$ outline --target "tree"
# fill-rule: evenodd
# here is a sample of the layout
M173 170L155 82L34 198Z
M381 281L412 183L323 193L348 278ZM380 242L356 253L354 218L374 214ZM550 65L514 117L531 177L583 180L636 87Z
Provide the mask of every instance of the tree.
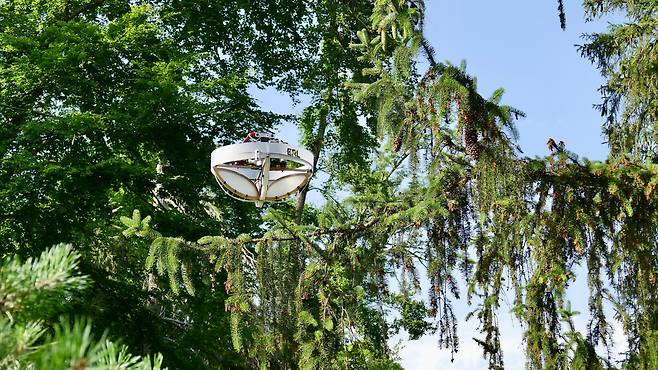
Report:
M594 349L599 343L611 350L610 323L603 306L613 304L631 345L622 367L646 369L656 368L658 233L657 165L648 154L654 146L652 114L637 114L655 105L651 25L641 31L634 26L631 42L619 35L599 35L581 49L612 66L604 67L619 102L631 113L617 120L618 103L607 130L613 152L606 162L589 162L557 145L546 158L525 158L516 150L514 121L523 112L501 104L502 88L486 99L478 93L476 80L461 66L437 62L431 47L423 37L423 2L382 0L376 2L366 28L357 32L353 47L369 65L347 84L358 103L375 112L378 135L389 143L370 158L369 166L345 166L332 173L332 185L350 190L344 200L328 197L326 206L307 209L303 222L284 207L269 209L264 219L268 231L261 236L205 237L195 242L157 236L151 246L150 265L160 265L159 273L176 277L166 264L167 251L198 250L227 272L226 286L234 347L262 368L395 368L394 355L386 343L390 333L403 328L414 338L437 330L441 346L457 352L459 341L452 301L464 298L476 307L473 316L479 321L482 338L476 338L492 368L504 367L497 316L503 291L509 287L515 292L514 313L524 327L528 367L553 369L614 367ZM573 314L564 292L576 278L586 278L590 291L588 332L578 333L571 322ZM638 24L655 20L655 7L652 3L584 2L591 15L623 7ZM430 288L420 301L419 269L428 272ZM134 223L130 232L154 237L149 225ZM415 59L422 52L430 66L421 74ZM626 60L639 66L638 74L626 75ZM585 264L588 276L576 276L574 266ZM468 291L461 292L457 281L462 276ZM290 342L290 321L295 324L294 342Z
M134 353L167 352L166 364L176 368L214 368L218 363L235 369L243 365L229 344L228 319L224 311L223 275L213 270L209 262L186 263L183 267L195 286L195 295L182 297L158 288L164 283L142 269L149 248L145 243L123 238L115 226L135 208L152 215L153 224L170 234L192 239L214 232L232 236L259 231L259 212L250 206L232 200L217 189L207 171L208 155L216 145L237 141L251 130L266 130L286 118L259 110L247 90L250 85L275 85L283 91L312 90L320 80L339 70L339 58L331 59L338 47L316 54L319 43L339 37L346 46L354 23L335 23L330 32L318 33L349 12L369 12L365 0L344 8L330 2L266 1L257 3L225 1L21 0L0 2L0 194L0 250L3 256L18 254L24 258L37 257L47 245L72 241L82 255L81 268L94 282L72 309L94 318L96 325L124 338ZM346 93L342 92L344 111L355 111ZM340 9L327 16L326 9Z
M604 132L608 139L613 156L631 156L635 158L658 161L657 137L658 125L658 76L656 69L658 50L656 39L656 30L658 26L658 6L655 2L617 1L584 1L585 8L590 18L597 18L613 12L618 12L625 15L626 22L619 24L611 24L606 33L586 35L587 44L580 46L581 54L595 64L607 81L600 89L604 101L597 107L605 118Z
M160 369L162 360L160 356L156 356L153 360L131 355L126 347L110 340L104 335L100 338L93 338L91 331L91 323L77 318L72 325L64 317L52 327L52 318L63 311L67 301L89 285L87 277L78 274L77 270L80 257L70 245L61 244L44 251L39 257L22 263L16 258L6 258L0 267L0 314L0 366L4 369L22 369L45 368L70 369L90 368L109 369Z
M514 312L524 327L529 368L612 367L594 349L598 343L610 347L609 318L603 313L606 302L613 305L629 339L630 350L623 367L656 369L658 326L656 154L655 6L652 2L584 0L591 18L619 9L628 16L628 24L612 26L608 33L592 35L581 50L608 78L601 107L612 154L606 163L586 162L555 144L548 158L526 159L516 150L514 121L523 112L501 104L502 88L486 99L478 93L476 81L462 66L439 62L423 35L423 1L232 1L19 0L0 3L0 235L3 256L39 257L45 246L68 240L79 246L81 269L95 284L65 309L93 317L97 326L123 338L133 354L166 353L165 364L173 368L253 367L270 368L396 368L395 354L386 341L392 333L404 329L412 339L436 330L441 345L456 353L459 341L452 301L465 298L474 305L483 336L476 338L492 368L503 367L497 319L502 290L509 287L515 292ZM259 110L247 92L248 85L275 86L282 92L310 94L312 103L298 119L303 143L319 158L314 169L330 173L330 180L321 190L327 200L324 206L307 206L305 188L296 203L268 208L263 217L253 207L230 200L208 182L207 155L215 145L239 140L246 130L269 128L284 118ZM586 334L574 331L565 292L579 263L587 265L591 319ZM75 350L90 332L86 323L54 325L54 341ZM10 338L39 331L30 321L2 324ZM111 352L130 363L117 346L92 347L90 359ZM68 361L56 345L38 353ZM428 272L430 291L420 292L420 270ZM558 1L559 20L565 25L562 1ZM459 291L460 275L468 291ZM5 347L17 354L15 341Z
M178 304L176 297L156 298L155 293L142 288L148 276L140 268L146 253L143 246L117 241L114 225L123 209L147 208L157 221L177 234L193 236L205 229L225 227L243 232L251 230L256 213L235 203L221 210L231 221L223 222L206 216L210 202L227 200L222 194L207 193L205 158L217 140L227 142L240 136L244 130L270 126L277 118L257 110L246 92L248 78L234 70L211 77L214 69L202 68L208 59L195 50L182 50L162 19L177 9L140 5L127 1L99 2L13 1L0 4L3 53L1 57L2 90L0 100L2 162L0 166L2 223L0 227L3 255L37 256L45 245L61 242L75 242L83 256L80 268L96 282L73 310L95 318L97 325L123 337L135 353L168 352L170 364L186 363L195 368L185 334L180 343L168 342L168 333L194 332L202 327L221 339L227 330L201 323L179 328L175 318L186 314L195 303ZM229 363L231 356L225 355L220 339L216 339L216 349L201 352L212 358L218 354ZM207 310L205 314L221 324L223 309Z

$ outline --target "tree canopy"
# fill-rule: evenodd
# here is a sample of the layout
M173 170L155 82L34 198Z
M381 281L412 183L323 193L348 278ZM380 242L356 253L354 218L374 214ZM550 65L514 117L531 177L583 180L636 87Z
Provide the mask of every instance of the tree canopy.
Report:
M0 0L0 194L0 251L8 261L0 271L0 311L12 313L0 323L2 362L20 369L42 361L70 361L65 352L91 339L91 325L78 316L88 317L111 338L123 338L124 348L104 339L88 346L90 359L147 368L161 364L137 356L162 353L162 365L171 368L305 368L397 369L396 354L388 343L392 335L404 330L412 340L435 332L440 346L456 354L461 343L456 318L468 315L479 323L480 337L475 338L492 369L504 368L498 317L506 290L513 291L513 314L523 326L528 369L658 369L658 136L657 4L651 1L585 0L582 5L591 19L619 11L627 23L611 25L606 33L587 35L580 50L606 77L600 108L611 154L605 162L586 161L551 140L547 158L527 158L518 149L515 122L524 112L501 103L503 88L484 98L464 64L443 63L423 35L425 6L422 0L330 1L240 1ZM295 201L268 206L264 211L229 198L216 187L206 167L213 147L235 141L251 130L272 129L285 120L297 122L302 143L315 155L314 169L330 176L320 187L324 204L307 204L305 187ZM250 86L271 87L294 96L307 95L311 102L297 118L262 111L248 92ZM14 314L15 291L33 283L29 268L47 275L56 263L47 260L61 260L62 284L35 294ZM579 278L589 287L587 332L576 331L566 290ZM621 321L630 348L619 363L612 362L611 322ZM457 300L467 300L473 312L458 312L452 307ZM565 14L559 1L559 23L565 27ZM85 278L70 274L78 265ZM72 243L72 247L48 247L61 242ZM585 266L587 276L578 276L578 266ZM64 307L52 297L67 297Z

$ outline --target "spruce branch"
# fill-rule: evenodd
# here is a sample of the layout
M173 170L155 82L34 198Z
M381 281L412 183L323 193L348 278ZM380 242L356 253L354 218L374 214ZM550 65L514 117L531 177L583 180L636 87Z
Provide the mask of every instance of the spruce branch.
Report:
M431 45L428 40L424 37L422 37L421 42L422 49L431 67L433 67L437 65L437 63L435 59L435 50Z
M74 319L72 325L65 317L52 327L51 335L46 336L47 331L44 322L54 314L60 312L67 301L66 296L82 289L87 285L88 279L76 273L80 256L69 244L59 244L45 251L37 258L31 258L24 262L20 262L17 257L5 259L0 266L0 369L22 369L107 368L133 370L161 369L162 357L157 354L152 365L151 358L131 355L126 346L117 344L106 339L104 334L95 339L90 321Z
M290 241L316 238L317 237L331 235L341 235L361 232L366 230L383 221L386 217L374 217L367 221L354 224L350 224L332 228L318 229L302 234L300 234L288 228L285 229L290 233L286 235L271 235L250 239L247 241L251 243L256 243L268 241ZM320 249L322 253L318 253L329 259L329 257L324 250ZM237 239L233 240L229 240L229 243L237 242ZM316 245L313 249L320 248Z
M71 245L59 244L44 252L36 259L30 258L23 264L16 258L6 260L0 267L0 304L0 311L14 315L22 315L29 316L35 314L39 310L47 310L52 302L60 299L64 295L83 289L88 283L88 278L76 274L80 255L74 251Z
M563 0L558 0L558 12L560 24L561 29L564 30L566 29L566 17L564 9Z

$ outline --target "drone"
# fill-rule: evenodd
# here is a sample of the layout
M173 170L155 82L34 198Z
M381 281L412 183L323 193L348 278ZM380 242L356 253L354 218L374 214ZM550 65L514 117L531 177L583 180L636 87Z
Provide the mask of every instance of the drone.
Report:
M282 201L303 189L308 183L313 172L314 155L309 151L302 148L296 148L270 134L251 131L242 142L217 148L211 154L211 171L222 188L228 195L241 201L254 202L257 207L261 207L266 202L275 202Z

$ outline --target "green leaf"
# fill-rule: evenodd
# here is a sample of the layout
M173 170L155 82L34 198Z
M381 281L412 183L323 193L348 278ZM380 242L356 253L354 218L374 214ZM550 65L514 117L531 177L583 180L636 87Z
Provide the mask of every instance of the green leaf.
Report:
M326 318L323 322L323 328L328 331L333 331L334 327L334 323L332 319L330 318Z

